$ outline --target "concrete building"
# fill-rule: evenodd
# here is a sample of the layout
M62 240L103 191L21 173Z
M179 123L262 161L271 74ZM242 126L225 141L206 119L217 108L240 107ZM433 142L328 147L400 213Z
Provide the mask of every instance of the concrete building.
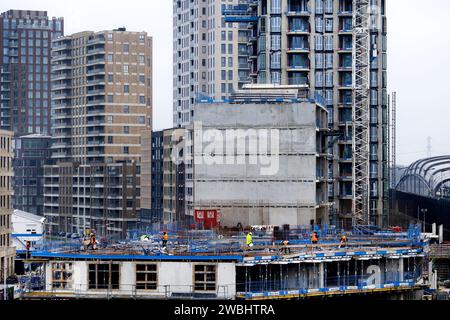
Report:
M151 209L151 177L152 75L152 39L144 32L131 32L121 29L98 32L85 31L54 40L52 55L52 108L53 116L52 157L53 165L45 168L45 214L52 232L58 231L84 233L85 228L93 228L105 235L125 236L127 229L136 227L140 208Z
M187 190L185 186L185 164L181 160L183 157L181 145L182 146L186 131L183 129L174 128L172 129L167 129L163 131L163 217L162 222L165 224L177 222L182 225L186 221L185 202L186 198L185 191Z
M238 23L247 22L246 28L241 31L249 30L249 44L250 78L252 82L277 84L306 85L313 91L320 93L324 99L328 110L329 126L334 130L342 132L342 136L333 147L334 160L331 165L330 170L335 183L330 187L329 197L335 204L330 213L335 223L339 220L351 222L353 212L352 141L352 125L353 83L354 75L352 71L354 50L353 27L353 0L255 0L242 2L230 10L224 10L225 21ZM387 50L386 7L385 0L370 1L371 21L366 22L370 30L370 134L368 150L370 154L368 195L370 224L385 224L387 215L388 165L388 145L387 134L388 124L387 73Z
M1 75L0 128L13 131L16 136L38 133L50 134L51 124L51 49L52 39L62 36L64 32L64 18L49 18L46 11L20 10L10 10L0 14L0 49Z
M43 216L44 192L44 166L49 161L51 154L51 137L47 135L37 134L33 134L14 138L13 142L14 154L13 165L14 169L13 186L14 193L13 200L13 208L41 216Z
M202 103L195 106L194 129L194 210L214 209L220 211L221 226L279 225L289 224L293 226L328 223L328 212L329 206L327 190L328 174L328 162L327 111L325 107L311 99L298 99L298 87L289 86L253 85L250 89L239 90L230 102Z
M13 155L12 150L12 142L13 132L4 130L0 130L0 280L3 281L7 277L14 274L14 268L15 248L10 245L12 245L11 238L12 229L11 222L11 218L13 211L11 196L12 198L12 178L13 174L12 163L12 159Z

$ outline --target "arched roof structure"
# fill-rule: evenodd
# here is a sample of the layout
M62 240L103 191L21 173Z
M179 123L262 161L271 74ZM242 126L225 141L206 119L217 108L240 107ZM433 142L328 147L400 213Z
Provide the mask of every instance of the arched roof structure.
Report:
M397 190L429 197L435 198L440 196L442 188L443 187L450 182L450 155L448 156L438 156L419 160L411 164L404 172L399 182L396 187Z

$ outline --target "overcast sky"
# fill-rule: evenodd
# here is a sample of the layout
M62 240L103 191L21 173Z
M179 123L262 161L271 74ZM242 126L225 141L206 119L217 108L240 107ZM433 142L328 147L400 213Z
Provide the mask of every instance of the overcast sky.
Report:
M388 79L389 91L397 91L398 108L397 121L397 159L399 164L408 164L416 160L427 156L427 137L432 137L432 155L450 154L450 4L448 0L388 0ZM123 26L132 31L147 31L154 38L154 128L158 130L172 126L172 0L128 0L124 1L110 0L79 0L75 1L37 0L1 0L0 6L1 12L11 9L23 9L46 10L50 16L65 17L65 34L86 30L98 31L111 29Z

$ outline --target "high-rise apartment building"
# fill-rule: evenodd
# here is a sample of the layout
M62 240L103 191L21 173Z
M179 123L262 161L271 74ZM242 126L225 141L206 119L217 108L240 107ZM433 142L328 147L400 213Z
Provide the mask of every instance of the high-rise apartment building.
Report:
M62 36L64 32L64 18L49 18L46 11L18 10L10 10L0 14L0 67L1 71L0 84L1 89L0 110L0 128L13 131L16 138L27 135L40 134L49 135L51 131L51 50L52 39ZM13 162L15 177L13 185L14 190L13 203L15 208L42 215L42 186L39 178L34 175L42 169L38 163L31 159L34 155L29 158ZM16 155L33 152L32 150L26 151L22 144L19 150L15 150ZM50 158L42 159L44 162ZM17 164L21 168L16 168Z
M43 204L44 198L43 194L44 188L44 166L50 158L51 152L51 136L40 134L33 134L14 138L13 143L14 153L13 166L14 170L13 185L14 192L13 201L13 208L41 216L43 216Z
M14 273L15 248L11 247L11 238L12 228L11 219L13 211L11 198L12 194L12 182L11 182L13 174L12 165L12 141L13 133L5 130L0 130L0 279L3 285L3 280Z
M16 136L37 133L50 134L51 122L51 88L50 84L51 64L51 47L52 39L63 35L64 29L64 22L62 18L48 18L46 11L17 10L10 10L0 14L0 49L1 75L0 128L13 131Z
M83 232L85 228L91 228L104 235L125 235L127 229L134 228L138 220L139 210L151 208L150 197L152 102L152 39L144 32L129 32L122 28L113 31L91 32L82 32L54 40L52 55L52 106L53 122L52 165L45 168L45 211L51 231Z
M249 46L250 77L253 82L286 85L307 85L312 93L318 93L323 97L328 111L330 128L341 133L341 137L333 143L334 160L329 167L335 183L329 189L330 198L335 204L330 212L333 223L339 220L350 222L354 215L354 205L353 154L354 150L352 133L353 129L354 80L355 42L353 38L354 8L354 0L251 0L242 2L230 10L224 10L225 21L238 23L247 22L246 28L240 31L248 30ZM368 200L369 216L368 222L374 224L384 224L386 216L388 148L387 132L388 128L387 68L386 11L385 0L373 0L369 3L370 21L362 21L369 31L370 43L367 65L370 70L368 112L369 131L370 135L367 149L369 153L368 184L365 191Z
M194 106L199 96L205 96L217 99L225 99L235 90L242 87L245 83L249 83L249 73L247 43L247 30L242 31L239 27L246 28L247 24L237 25L230 23L225 23L222 13L223 9L230 8L237 4L238 0L221 1L207 0L173 0L173 76L174 92L173 119L174 127L184 127L191 124L194 113ZM191 181L193 173L192 164L188 162L185 165L185 175L187 179L185 186L184 197L186 201L186 214L192 216L193 186Z
M243 66L248 69L247 56L247 32L239 32L238 26L230 23L225 23L222 14L222 10L238 3L238 0L223 1L201 0L173 0L174 15L173 20L173 60L174 104L173 108L174 116L173 122L176 127L184 126L192 122L193 112L193 107L199 95L205 95L218 99L228 97L231 92L244 84L248 82L248 71L239 73L238 66Z

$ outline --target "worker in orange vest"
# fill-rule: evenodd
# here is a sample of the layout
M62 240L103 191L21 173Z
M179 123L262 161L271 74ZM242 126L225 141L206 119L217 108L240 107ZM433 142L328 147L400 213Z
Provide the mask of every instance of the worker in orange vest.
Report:
M311 236L311 241L313 244L317 244L319 239L316 231L314 231Z
M347 242L348 242L348 240L346 236L347 235L342 235L341 239L340 240L340 244L339 248L343 248L345 247Z
M162 241L162 247L165 248L167 246L168 236L167 232L165 231L163 232Z

